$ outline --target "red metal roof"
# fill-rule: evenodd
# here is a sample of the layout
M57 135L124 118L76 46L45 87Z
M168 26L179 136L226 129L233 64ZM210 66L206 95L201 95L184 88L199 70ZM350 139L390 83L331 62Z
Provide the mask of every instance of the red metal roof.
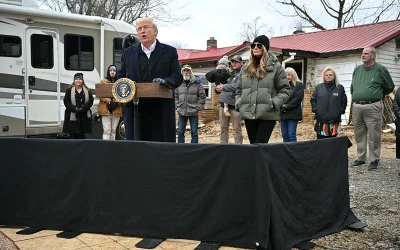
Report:
M219 48L215 48L213 47L206 50L184 49L177 49L179 61L182 63L188 62L199 61L214 60L218 60L222 58L222 57L226 55L228 56L234 53L247 46L250 46L251 42L243 42L242 44L226 47ZM281 49L270 46L270 49L275 50L279 50Z
M181 49L177 49L179 61L182 63L187 62L199 61L214 60L218 60L224 56L229 55L245 47L250 45L250 42L241 43L243 44L228 47L218 48L209 48L206 50Z
M271 46L283 49L307 51L322 53L343 51L359 49L369 46L378 46L400 34L400 20L395 20L393 21L389 21L371 24L362 25L329 30L320 31L307 33L303 33L285 36L271 38L270 41Z

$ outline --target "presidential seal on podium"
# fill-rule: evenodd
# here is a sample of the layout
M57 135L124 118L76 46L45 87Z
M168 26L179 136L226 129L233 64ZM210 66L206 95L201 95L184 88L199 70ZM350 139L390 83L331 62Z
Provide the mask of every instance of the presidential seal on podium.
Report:
M116 101L122 103L126 103L132 101L135 96L136 90L135 82L127 78L121 78L114 83L112 89L112 94Z

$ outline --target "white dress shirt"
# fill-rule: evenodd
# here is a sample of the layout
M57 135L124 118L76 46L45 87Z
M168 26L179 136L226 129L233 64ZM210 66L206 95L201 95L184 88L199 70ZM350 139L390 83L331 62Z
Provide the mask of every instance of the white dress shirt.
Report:
M145 53L148 58L150 58L151 53L154 51L156 45L156 41L154 41L154 43L150 46L150 50L148 50L141 42L141 47L143 52Z

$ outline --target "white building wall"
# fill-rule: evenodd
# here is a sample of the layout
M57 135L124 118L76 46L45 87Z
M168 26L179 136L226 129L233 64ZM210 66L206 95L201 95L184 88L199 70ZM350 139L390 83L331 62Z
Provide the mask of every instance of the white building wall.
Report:
M377 48L377 56L376 61L381 64L385 66L388 70L396 86L395 89L397 89L400 85L400 48L396 48L395 39L392 39Z

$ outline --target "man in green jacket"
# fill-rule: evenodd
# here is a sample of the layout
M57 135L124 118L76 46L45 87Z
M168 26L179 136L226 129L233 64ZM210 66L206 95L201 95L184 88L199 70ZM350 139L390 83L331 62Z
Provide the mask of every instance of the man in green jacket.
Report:
M353 72L351 88L351 92L353 104L353 117L355 138L357 145L357 158L352 164L352 166L357 166L365 164L366 159L367 137L368 132L369 153L370 161L369 170L376 169L379 163L381 147L382 118L383 110L383 104L382 100L384 96L392 92L394 88L394 83L387 69L382 65L375 62L376 52L374 47L369 46L364 49L361 56L362 65L357 66Z

